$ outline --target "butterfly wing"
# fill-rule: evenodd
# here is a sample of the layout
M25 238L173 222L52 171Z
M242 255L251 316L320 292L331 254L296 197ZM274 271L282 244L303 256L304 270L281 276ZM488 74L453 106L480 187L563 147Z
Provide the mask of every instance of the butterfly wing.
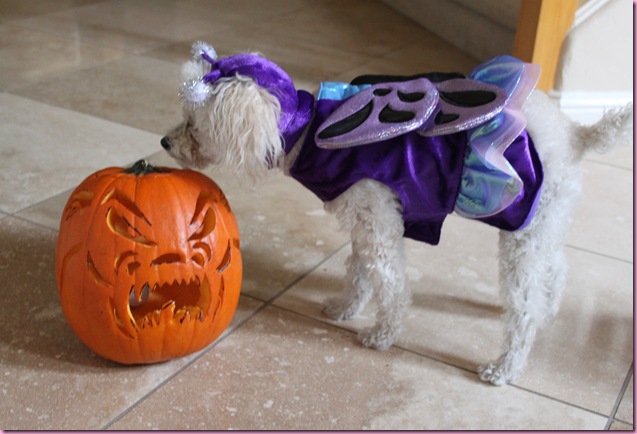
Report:
M438 100L438 92L435 86L425 77L403 82L379 83L362 90L347 100L326 119L319 127L315 136L315 141L318 147L328 149L334 149L343 148L378 142L399 136L422 127L432 116L436 108Z

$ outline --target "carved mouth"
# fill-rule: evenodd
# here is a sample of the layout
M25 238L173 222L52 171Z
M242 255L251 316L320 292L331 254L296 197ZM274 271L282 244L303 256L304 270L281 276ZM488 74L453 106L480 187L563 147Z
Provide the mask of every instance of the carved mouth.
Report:
M202 280L197 276L188 281L184 280L179 281L175 280L171 283L146 283L140 288L133 286L129 292L128 311L128 320L138 332L148 327L152 328L159 324L177 321L181 323L197 320L202 322L206 319L211 303L210 283L205 275ZM115 321L123 332L130 335L124 319L114 308Z

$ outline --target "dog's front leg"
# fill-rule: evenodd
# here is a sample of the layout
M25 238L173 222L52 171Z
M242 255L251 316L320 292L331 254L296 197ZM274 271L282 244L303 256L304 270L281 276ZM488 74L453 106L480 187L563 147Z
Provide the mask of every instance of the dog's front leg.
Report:
M404 312L409 302L409 295L405 286L404 251L402 211L399 203L393 192L383 185L374 181L365 180L356 184L334 201L325 206L329 211L335 213L343 228L350 229L352 242L352 253L347 262L346 297L328 300L323 310L328 317L339 320L350 319L362 310L373 295L377 295L378 309L376 323L373 327L362 332L359 337L362 343L366 346L382 350L388 349L396 339L401 325Z

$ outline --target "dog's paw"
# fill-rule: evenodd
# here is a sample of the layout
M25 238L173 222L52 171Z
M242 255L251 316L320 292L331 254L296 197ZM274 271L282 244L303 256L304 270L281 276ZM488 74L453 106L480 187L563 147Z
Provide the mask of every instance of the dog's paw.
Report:
M326 301L323 306L322 311L324 315L333 320L340 321L344 320L348 320L354 317L357 313L351 306L347 301L341 298L331 298Z
M366 347L382 351L388 350L393 344L395 340L395 333L393 333L386 327L374 326L374 327L361 331L358 336L360 342Z
M479 367L478 370L479 377L482 381L489 382L495 385L500 386L504 385L512 381L507 374L506 370L499 364L495 362L490 363Z

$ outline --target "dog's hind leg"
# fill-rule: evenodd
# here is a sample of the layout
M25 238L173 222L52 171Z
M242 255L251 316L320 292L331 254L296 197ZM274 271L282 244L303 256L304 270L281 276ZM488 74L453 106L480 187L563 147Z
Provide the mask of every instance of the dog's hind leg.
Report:
M334 319L349 319L361 311L375 293L379 302L376 324L371 329L361 332L360 339L365 346L385 350L392 345L399 331L404 311L410 299L405 286L404 265L404 251L402 211L394 193L382 184L369 180L365 180L356 184L338 198L327 205L328 211L335 212L344 228L350 229L352 242L352 255L348 258L347 291L344 298L329 299L323 310L326 315Z
M562 291L565 285L567 267L563 251L564 230L562 223L568 216L571 207L565 206L560 209L542 203L533 222L528 228L517 232L501 231L499 242L500 253L499 262L499 276L501 291L506 309L505 318L506 329L503 353L498 360L479 368L480 379L499 385L514 381L518 377L525 365L537 331L557 312Z

